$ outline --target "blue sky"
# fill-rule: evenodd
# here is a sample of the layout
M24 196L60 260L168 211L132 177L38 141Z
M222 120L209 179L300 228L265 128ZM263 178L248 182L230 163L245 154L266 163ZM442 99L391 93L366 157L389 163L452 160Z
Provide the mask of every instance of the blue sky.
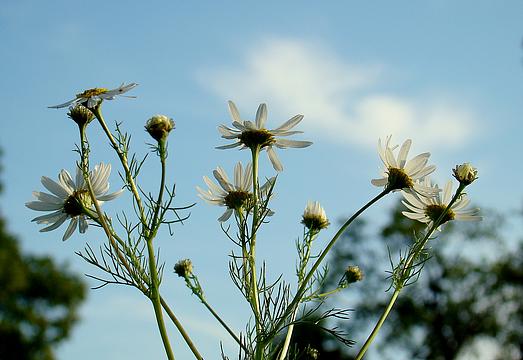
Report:
M259 102L268 103L268 128L276 127L295 114L304 114L301 139L315 142L310 148L278 151L286 170L280 175L274 205L277 214L264 232L259 252L273 270L291 278L295 262L294 241L301 233L299 219L307 200L320 200L332 221L347 216L378 192L370 183L382 166L375 151L377 139L392 133L397 143L412 137L414 153L430 151L437 168L434 178L440 182L449 179L453 165L469 160L479 168L480 179L468 192L476 205L507 211L521 209L522 191L516 180L522 177L521 154L523 67L523 4L519 1L490 2L486 1L369 2L263 2L203 1L197 2L160 1L152 3L91 1L87 2L5 0L0 15L0 38L4 47L0 59L1 138L4 189L0 214L7 218L10 231L19 236L24 250L53 256L80 274L91 269L73 254L87 243L98 244L103 235L93 228L85 235L74 234L65 244L60 240L64 229L42 234L30 219L37 215L24 206L34 190L43 190L39 180L42 175L56 177L61 168L75 169L77 130L64 111L45 108L68 100L77 93L91 87L115 87L125 81L141 84L132 93L137 99L121 99L103 104L108 122L120 121L133 138L133 150L141 155L148 152L143 124L153 114L162 113L173 117L177 127L170 140L170 180L177 184L179 206L197 202L186 225L177 227L173 239L164 234L157 240L168 270L180 258L191 257L209 298L236 329L242 329L247 308L228 279L227 264L230 246L215 221L222 211L198 200L195 187L220 164L230 173L237 160L248 161L248 152L215 150L215 146L224 144L216 129L219 124L230 122L226 101L234 100L243 116L253 118ZM134 290L115 287L91 292L81 314L83 319L70 340L58 350L60 359L84 359L163 358L150 305ZM228 350L232 344L172 273L165 272L164 292L208 359L217 357L220 338ZM89 131L93 149L93 164L100 161L117 163L99 129L92 125ZM155 190L158 166L152 160L143 171L143 187ZM398 198L392 196L368 214L378 222ZM190 358L173 329L172 336L178 358ZM129 204L128 197L106 205L108 212L120 211ZM269 160L262 156L261 176L274 176ZM120 186L115 170L111 178L112 189ZM322 241L334 233L333 225Z

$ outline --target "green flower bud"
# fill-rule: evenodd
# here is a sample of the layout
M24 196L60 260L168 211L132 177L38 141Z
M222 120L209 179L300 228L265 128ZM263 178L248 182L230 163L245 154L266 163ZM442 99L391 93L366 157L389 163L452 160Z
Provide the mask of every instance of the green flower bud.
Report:
M145 128L148 133L157 141L164 140L166 139L170 132L175 126L174 121L170 118L164 115L155 115L149 119L146 123Z
M189 259L184 259L177 262L174 267L174 271L178 276L183 277L187 277L191 275L193 270L193 266L191 260Z

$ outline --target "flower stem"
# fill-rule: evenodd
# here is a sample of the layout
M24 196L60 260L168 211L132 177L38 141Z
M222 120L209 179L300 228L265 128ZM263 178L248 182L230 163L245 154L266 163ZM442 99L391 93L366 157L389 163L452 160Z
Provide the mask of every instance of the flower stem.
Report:
M253 306L256 325L256 341L255 360L262 360L264 350L263 347L261 316L256 272L256 233L258 228L259 214L259 204L258 199L259 195L258 190L259 187L258 176L259 154L260 150L259 146L251 149L252 159L252 166L254 207L251 228L251 234L249 254L250 271L251 277L250 281L251 295L251 305Z
M273 329L277 331L294 311L302 299L307 287L307 284L310 280L324 259L336 242L353 221L367 209L390 192L390 190L385 189L356 212L343 224L325 248L318 257L313 265L307 274L293 299L286 309L280 320L275 325Z
M380 330L384 322L388 316L400 293L409 277L412 270L412 264L419 256L425 247L433 232L440 226L448 211L454 203L460 196L466 185L460 184L454 196L439 217L428 230L426 234L419 244L414 252L412 252L402 266L403 269L402 274L401 284L398 284L385 309L380 318L362 347L354 360L361 360L372 343L377 334Z
M91 110L98 120L116 152L125 171L127 182L131 189L138 207L140 214L140 218L143 228L143 235L147 244L149 269L151 279L149 292L147 294L153 304L155 315L162 340L167 355L170 360L174 358L170 343L163 318L159 289L159 282L153 243L154 232L150 231L151 227L155 225L159 209L161 205L161 197L163 194L165 179L165 168L164 155L162 158L162 178L159 196L159 202L155 210L155 214L152 225L148 226L142 202L129 167L127 161L127 156L119 147L107 126L101 113L100 105Z

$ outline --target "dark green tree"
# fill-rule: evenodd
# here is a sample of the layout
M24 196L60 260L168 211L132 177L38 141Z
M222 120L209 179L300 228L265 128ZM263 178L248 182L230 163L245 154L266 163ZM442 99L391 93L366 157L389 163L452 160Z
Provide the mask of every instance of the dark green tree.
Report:
M85 296L85 286L79 277L69 272L65 266L57 264L49 257L22 254L19 248L17 239L7 232L4 219L0 218L0 360L51 360L55 358L53 354L53 347L69 335L73 326L78 321L77 310Z

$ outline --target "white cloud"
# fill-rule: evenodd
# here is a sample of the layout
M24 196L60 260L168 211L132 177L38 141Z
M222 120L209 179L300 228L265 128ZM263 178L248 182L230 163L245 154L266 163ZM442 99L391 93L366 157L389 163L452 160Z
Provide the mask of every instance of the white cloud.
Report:
M242 116L253 117L258 103L267 101L269 108L269 126L276 126L297 112L306 115L301 127L340 144L351 144L374 147L378 137L393 134L397 143L411 137L425 148L454 147L462 145L470 139L473 129L477 129L471 111L443 97L429 99L400 97L380 90L377 80L383 77L384 66L357 65L346 62L335 53L320 45L297 40L272 38L259 42L255 47L248 49L242 62L234 67L206 70L200 75L205 85L225 100L231 99L239 105Z

